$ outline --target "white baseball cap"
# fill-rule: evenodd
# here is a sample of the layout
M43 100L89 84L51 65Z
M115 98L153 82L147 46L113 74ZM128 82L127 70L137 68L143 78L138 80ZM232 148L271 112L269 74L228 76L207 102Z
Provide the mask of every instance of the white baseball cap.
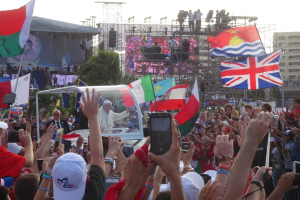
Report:
M79 155L74 153L67 153L58 158L54 166L52 174L53 180L53 186L54 196L55 200L64 200L69 199L76 200L80 200L83 198L85 191L87 175L86 163L83 158Z
M194 172L190 172L185 174L180 178L182 178L183 190L184 188L185 195L187 200L194 200L198 198L201 191L204 185L204 181L203 179L198 173ZM168 183L166 189L167 190L171 190L170 185L170 183Z
M7 123L3 122L0 122L0 128L3 129L7 129L8 127Z

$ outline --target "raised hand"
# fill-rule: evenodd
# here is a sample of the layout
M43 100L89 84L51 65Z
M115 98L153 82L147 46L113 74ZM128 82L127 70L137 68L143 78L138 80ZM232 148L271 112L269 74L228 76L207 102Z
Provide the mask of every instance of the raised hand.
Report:
M266 112L262 112L260 113L259 113L256 119L252 119L248 125L246 131L245 137L245 141L252 143L252 145L258 145L259 142L261 142L267 132L268 132L269 128L273 115L273 113Z
M92 90L92 97L90 97L89 89L87 87L86 92L86 97L84 92L82 92L82 98L83 102L79 102L79 103L81 107L82 111L87 118L89 119L94 118L98 118L99 103L100 97L100 93L97 94L97 98L95 101L95 89Z
M250 121L250 119L248 117L244 117L242 122L242 120L240 120L238 121L239 131L239 135L237 136L238 140L238 144L240 148L242 146L245 139L245 133L247 126Z
M224 157L229 158L233 158L234 151L233 146L233 140L229 140L229 136L227 135L218 135L216 139L216 144L214 148L214 153L217 158L219 158L219 159Z
M159 165L168 178L174 176L172 175L180 174L180 160L181 150L178 139L178 134L175 122L173 119L171 123L172 137L172 143L168 152L167 152L163 155L159 156L152 153L149 156L150 160L153 161Z
M220 186L220 185L216 179L211 185L211 181L210 179L207 183L202 189L198 198L198 200L213 200L216 193ZM215 199L217 200L221 200L220 196L219 198Z
M20 129L19 132L19 138L22 146L27 147L25 146L32 145L31 134L26 131L25 131L22 129Z
M53 136L54 132L58 131L57 130L57 128L55 124L53 123L54 124L50 124L47 129L46 132L45 137L44 135L45 138L43 139L46 139L51 140Z
M190 141L189 144L190 142L190 147L187 153L183 153L181 150L181 158L184 164L184 166L190 165L191 159L192 161L193 152L195 151L195 147L193 143L193 142Z
M116 166L115 170L119 172L122 172L123 171L125 166L127 162L127 159L124 154L122 150L120 149L119 148L117 155L116 162Z

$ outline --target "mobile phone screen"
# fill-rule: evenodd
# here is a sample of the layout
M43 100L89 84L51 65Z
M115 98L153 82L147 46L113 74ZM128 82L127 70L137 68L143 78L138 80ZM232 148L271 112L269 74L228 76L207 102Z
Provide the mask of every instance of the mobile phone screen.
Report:
M16 123L18 124L14 124L14 130L20 130L21 129L26 130L26 125L24 124L20 124Z
M300 174L300 162L298 162L294 161L293 164L293 173L298 174Z
M64 152L67 153L68 153L71 148L71 141L67 140L64 140Z
M122 148L122 150L126 158L130 157L134 152L134 150L133 145L125 144L124 144Z
M103 149L108 149L108 137L102 136Z
M20 142L19 137L19 131L7 131L7 142L10 143L18 143Z
M150 115L150 132L151 142L150 151L155 154L158 155L162 155L167 152L170 148L172 139L171 130L171 117L170 113L154 113Z
M55 143L54 152L57 152L57 148L61 146L61 142L63 133L63 128L59 129L58 128L55 139Z
M107 191L109 188L110 187L119 182L121 180L118 178L107 178L106 177L104 186L103 191L103 197L106 195Z
M41 159L37 159L38 170L40 171L44 170L42 168L43 161L45 160Z
M183 152L187 152L188 151L190 147L190 143L188 142L182 142L181 147L181 148Z

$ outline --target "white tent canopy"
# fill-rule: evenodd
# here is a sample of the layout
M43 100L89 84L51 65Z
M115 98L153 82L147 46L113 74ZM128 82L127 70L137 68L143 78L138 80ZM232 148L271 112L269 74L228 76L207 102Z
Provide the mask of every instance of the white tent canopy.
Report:
M34 16L33 15L30 30L31 31L38 31L52 33L63 33L88 34L95 35L100 33L102 29L91 27L85 26L59 21L40 17Z
M142 116L138 102L135 95L134 94L130 88L126 85L117 85L115 86L88 86L84 87L72 86L41 91L36 93L36 116L39 116L39 108L38 95L44 94L48 94L75 93L81 93L82 91L86 92L87 87L88 88L90 93L92 92L92 89L95 89L95 94L100 93L102 97L106 97L110 98L117 97L121 99L123 98L121 98L123 94L120 90L125 90L129 91L134 101L137 113L138 113L138 130L135 130L135 132L124 132L124 129L129 130L126 128L113 128L110 130L117 131L121 131L123 132L111 133L103 134L101 135L106 136L113 135L111 136L117 135L121 136L122 139L127 140L139 139L143 139L143 131ZM39 126L37 126L37 136L39 140ZM89 135L89 130L84 130L85 134ZM37 117L37 122L35 123L39 124L39 117Z

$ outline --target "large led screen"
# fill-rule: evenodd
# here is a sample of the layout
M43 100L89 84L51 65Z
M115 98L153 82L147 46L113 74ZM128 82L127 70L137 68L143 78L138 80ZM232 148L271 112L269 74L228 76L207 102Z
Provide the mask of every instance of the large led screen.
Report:
M150 74L157 74L161 75L170 73L169 72L172 58L172 67L175 74L178 72L179 61L186 62L186 66L183 70L190 74L189 66L193 68L193 61L197 61L198 59L199 37L175 37L171 43L170 37L146 37L126 36L126 72L132 74L139 74L143 75ZM169 44L172 43L174 48L172 49ZM171 52L173 53L171 57Z

